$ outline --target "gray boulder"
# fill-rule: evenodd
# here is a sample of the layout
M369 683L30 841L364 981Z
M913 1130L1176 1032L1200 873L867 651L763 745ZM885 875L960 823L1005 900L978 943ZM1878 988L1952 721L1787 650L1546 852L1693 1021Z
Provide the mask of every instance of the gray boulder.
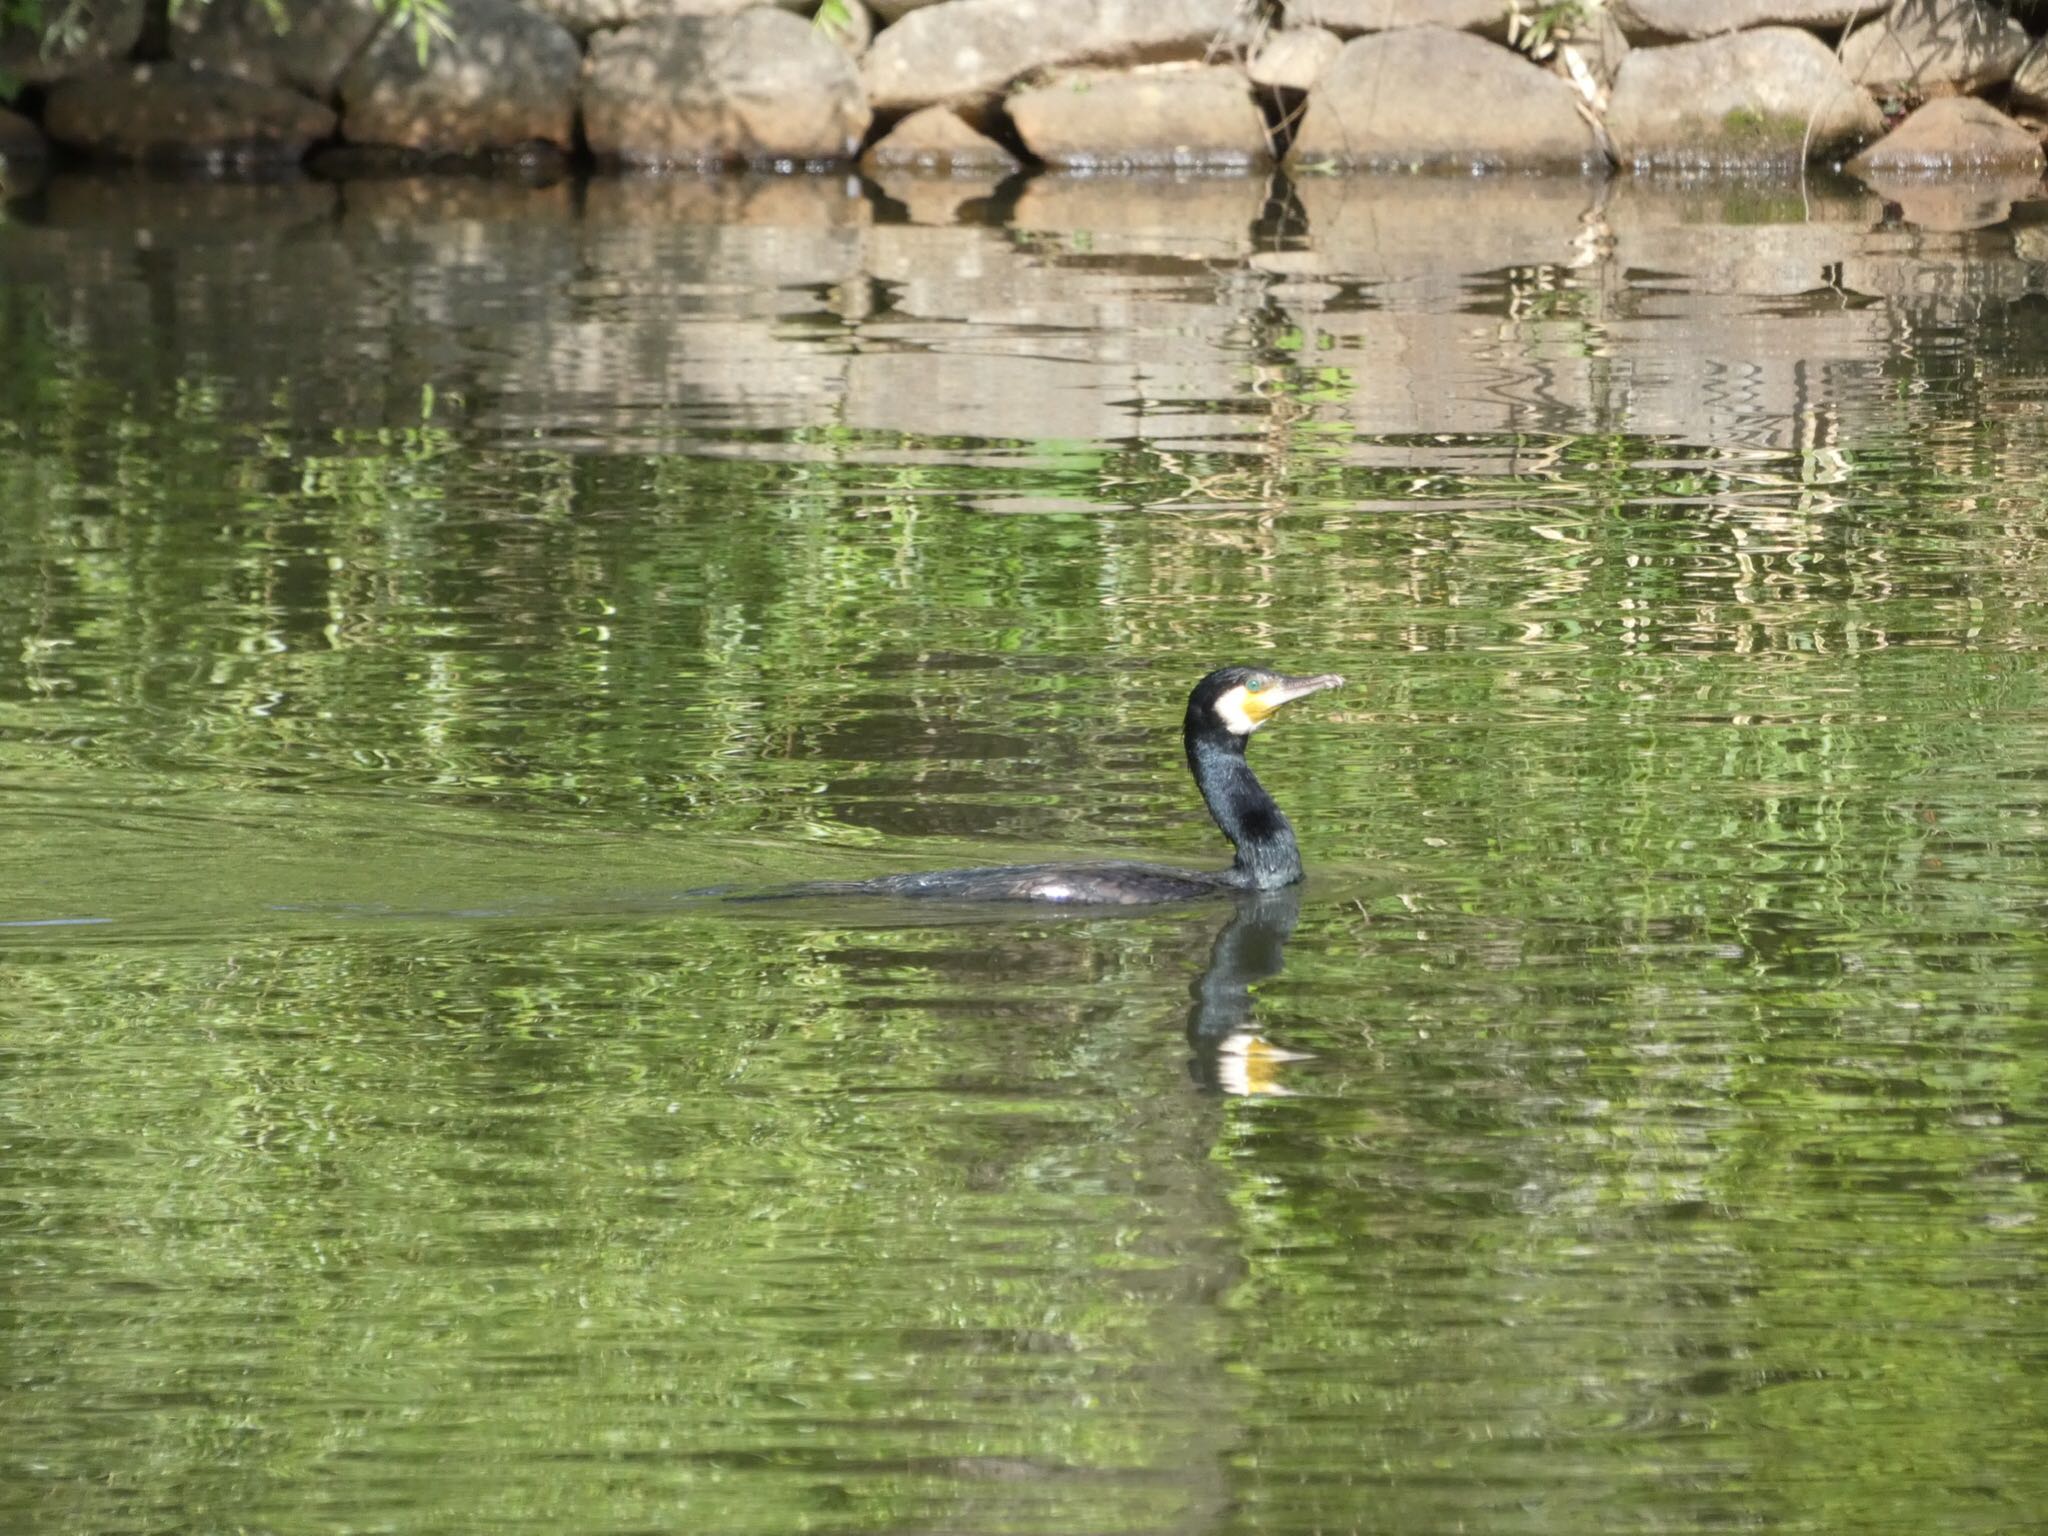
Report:
M871 118L856 66L846 52L802 18L779 10L756 9L727 20L650 22L592 38L581 101L585 134L593 153L606 160L641 166L716 165L845 159L856 153Z
M573 142L575 95L581 56L574 38L557 23L509 0L444 0L452 36L435 40L423 63L410 29L387 26L344 76L339 85L343 136L353 143L392 146L431 153L469 154L538 143L567 147Z
M2043 168L2044 161L2039 138L1985 102L1971 97L1942 97L1922 105L1867 150L1848 163L1851 171L1928 171L1962 167Z
M1511 8L1507 0L1290 0L1285 10L1289 27L1323 27L1344 37L1431 25L1451 30L1482 32L1497 40L1505 39Z
M597 31L636 25L643 22L728 17L762 5L777 4L779 0L526 0L528 7L552 18L580 38ZM797 10L801 0L791 0L784 8Z
M1566 80L1576 82L1582 75L1589 76L1603 94L1610 91L1620 65L1633 46L1610 12L1601 10L1586 18L1586 23L1558 40L1559 44L1544 62L1546 67Z
M1467 33L1425 28L1363 36L1348 43L1318 79L1289 158L1298 167L1391 167L1582 168L1599 160L1599 150L1571 87L1514 52Z
M1317 27L1289 27L1270 33L1249 60L1247 72L1253 83L1270 89L1307 91L1343 48L1343 41L1331 32Z
M62 16L64 25L47 36L41 27L0 20L0 73L26 84L41 84L96 71L127 58L140 37L149 8L148 0L77 0L76 4L51 2L42 6L44 18ZM11 16L17 8L9 5L5 13Z
M1826 45L1810 32L1786 28L1768 28L1703 42L1631 51L1618 70L1606 119L1608 136L1621 163L1641 167L1759 166L1796 164L1803 155L1823 159L1880 135L1884 122L1871 98L1850 80Z
M1836 29L1884 11L1888 0L1614 0L1609 12L1631 41L1691 41L1767 26Z
M1126 67L1142 63L1202 59L1219 40L1235 36L1240 17L1238 0L948 0L907 14L879 34L863 62L863 78L870 103L878 113L904 112L940 102L975 106L993 101L1009 84L1039 70L1087 65Z
M1246 75L1232 66L1193 66L1126 71L1076 71L1012 95L1005 106L1021 138L1034 156L1057 168L1243 168L1270 160L1264 118L1253 101Z
M178 6L172 14L171 56L255 82L292 88L323 101L333 97L342 75L364 50L384 20L376 0L210 0L206 4L188 3Z
M949 107L929 107L905 117L861 157L862 166L871 171L910 170L983 176L1008 174L1019 168L1019 162L1003 145L977 131Z
M1885 17L1853 31L1845 40L1840 55L1850 78L1876 94L1901 93L1923 96L1980 92L2011 79L2031 46L2024 28L2001 8L1978 0L1919 0L1895 6Z
M0 168L41 161L47 157L48 144L43 135L32 120L0 106Z
M2016 70L2010 89L2011 104L2039 113L2048 110L2048 39L2031 48Z
M332 135L337 120L329 108L287 89L234 77L200 66L172 62L131 66L126 69L62 81L51 87L45 102L44 128L54 141L70 148L122 160L214 164L295 164L313 143Z

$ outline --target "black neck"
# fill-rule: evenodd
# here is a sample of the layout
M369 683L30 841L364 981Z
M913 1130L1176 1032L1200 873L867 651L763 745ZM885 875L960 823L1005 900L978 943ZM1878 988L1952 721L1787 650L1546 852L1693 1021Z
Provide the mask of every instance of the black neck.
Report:
M1246 761L1246 738L1191 720L1184 730L1184 743L1191 771L1215 822L1237 850L1232 869L1237 883L1254 890L1276 890L1301 880L1303 870L1293 830L1283 812L1262 786Z

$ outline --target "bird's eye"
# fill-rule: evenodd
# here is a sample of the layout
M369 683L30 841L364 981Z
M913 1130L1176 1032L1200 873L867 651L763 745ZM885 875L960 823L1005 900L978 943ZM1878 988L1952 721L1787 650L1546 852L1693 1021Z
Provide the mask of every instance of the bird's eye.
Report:
M1263 678L1255 678L1246 681L1243 686L1248 693L1256 694L1262 691L1267 685L1268 680Z

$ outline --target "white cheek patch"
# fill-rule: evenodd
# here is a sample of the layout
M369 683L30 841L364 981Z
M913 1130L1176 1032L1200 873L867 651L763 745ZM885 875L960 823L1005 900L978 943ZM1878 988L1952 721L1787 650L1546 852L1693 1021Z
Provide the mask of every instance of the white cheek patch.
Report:
M1253 718L1246 709L1246 689L1240 684L1219 697L1215 705L1216 713L1231 734L1243 736L1254 732L1261 722Z

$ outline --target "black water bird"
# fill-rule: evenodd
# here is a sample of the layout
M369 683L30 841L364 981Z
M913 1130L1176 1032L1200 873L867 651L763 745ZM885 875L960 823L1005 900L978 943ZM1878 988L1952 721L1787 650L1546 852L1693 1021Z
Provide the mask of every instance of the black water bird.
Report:
M1188 700L1182 738L1189 766L1213 819L1237 851L1230 868L1212 872L1125 861L990 867L885 876L866 880L804 887L803 894L867 894L966 901L1024 901L1080 905L1138 905L1233 893L1274 891L1301 881L1303 868L1293 829L1284 813L1259 782L1245 758L1248 740L1282 705L1344 683L1339 675L1285 676L1264 669L1234 666L1213 671L1196 685Z

